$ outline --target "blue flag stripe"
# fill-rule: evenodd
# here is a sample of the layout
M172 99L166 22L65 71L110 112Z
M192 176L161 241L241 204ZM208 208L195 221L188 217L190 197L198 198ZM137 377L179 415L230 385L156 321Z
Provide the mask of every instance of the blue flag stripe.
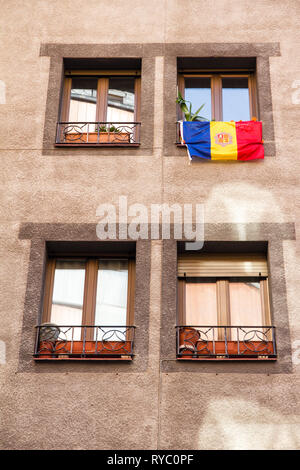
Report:
M211 151L210 128L210 122L184 121L183 124L183 138L188 148L189 153L191 157L199 157L207 159L211 159Z

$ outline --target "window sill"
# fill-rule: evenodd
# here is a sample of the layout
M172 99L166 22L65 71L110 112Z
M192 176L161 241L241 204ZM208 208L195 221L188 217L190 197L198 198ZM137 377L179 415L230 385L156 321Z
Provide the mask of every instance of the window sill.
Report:
M140 147L140 143L54 143L55 147L103 147L101 148L110 147Z
M176 359L179 361L219 361L217 362L226 361L252 361L256 362L267 361L276 361L278 357L266 357L268 356L262 357L264 356L256 357L191 357L188 356L184 357L177 357Z
M54 362L61 361L132 361L133 358L131 356L109 357L70 357L64 356L66 357L34 357L34 361L41 362L46 362L50 361Z

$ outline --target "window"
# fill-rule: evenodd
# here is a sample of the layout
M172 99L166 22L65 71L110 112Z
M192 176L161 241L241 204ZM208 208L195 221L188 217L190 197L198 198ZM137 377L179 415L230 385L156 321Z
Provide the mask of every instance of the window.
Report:
M257 116L257 110L254 73L241 73L237 74L230 72L226 73L194 73L190 74L184 73L179 76L178 88L185 99L192 104L192 111L196 112L202 104L205 104L200 114L209 121L213 120L218 121L248 121Z
M181 254L178 259L178 317L177 338L177 358L188 358L213 359L236 358L240 359L247 358L272 358L276 357L274 328L271 324L268 285L268 273L266 257L261 254L205 254L201 255Z
M192 107L192 112L196 113L203 104L204 106L199 113L200 116L209 121L249 121L254 118L258 119L258 106L256 84L256 58L178 58L177 62L178 68L178 90L184 98ZM184 116L178 105L177 110L177 117L178 121L182 120ZM177 129L177 143L180 143L180 126L178 122Z
M140 117L140 69L134 70L79 70L66 70L62 98L60 118L57 128L57 144L72 145L138 145L139 141ZM114 65L118 62L114 61Z
M57 257L49 259L46 271L44 303L42 322L37 328L37 342L35 356L40 359L59 358L69 359L84 358L131 358L133 354L133 346L134 328L133 323L135 263L133 259L127 258L98 258L94 257L84 258Z

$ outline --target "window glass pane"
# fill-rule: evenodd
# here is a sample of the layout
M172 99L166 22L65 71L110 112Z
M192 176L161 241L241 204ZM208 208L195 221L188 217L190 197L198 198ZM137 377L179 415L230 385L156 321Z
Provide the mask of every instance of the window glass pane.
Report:
M121 340L126 338L122 334L126 329L114 327L122 327L126 325L127 317L127 303L128 281L128 260L99 260L96 300L95 325L105 326L109 326L113 328L98 329L97 338L101 339L104 332L106 337L111 341ZM114 328L118 330L121 334L114 334ZM107 333L111 330L111 334Z
M185 78L185 100L192 103L192 112L196 112L202 104L206 104L199 113L200 116L210 120L212 119L211 114L211 82L210 78L204 77L191 77L189 78Z
M230 300L230 309L231 325L236 326L257 326L259 327L264 325L261 301L260 284L259 282L229 282ZM231 329L231 339L235 341L239 338L241 342L244 337L249 339L252 335L254 339L258 340L264 337L260 333L259 337L254 333L250 335L246 333L254 330L250 328L239 329L239 334L237 337L237 329ZM254 328L259 332L265 331L262 328Z
M222 78L222 92L223 114L223 121L237 121L242 120L246 121L250 120L249 90L248 87L248 77L229 77L227 78Z
M135 96L134 91L135 79L132 77L126 78L110 78L109 81L108 99L107 112L107 122L134 122Z
M58 325L73 326L82 324L83 297L84 295L85 269L85 261L63 261L57 260L55 269L52 301L50 322ZM81 333L81 328L74 328L74 340L80 339ZM67 328L61 328L66 333L67 339L71 339L72 335L72 330ZM61 334L59 339L65 339L65 335Z
M217 306L216 283L186 283L186 325L195 326L218 326L217 313ZM214 333L214 338L217 339L218 333L217 328L213 333L213 329L201 328L201 332L206 333L200 336L204 339L212 339Z
M95 122L96 120L97 89L97 79L75 78L77 79L72 79L72 84L70 102L69 118L69 122ZM90 131L94 131L94 126L90 126ZM86 131L85 127L83 131Z

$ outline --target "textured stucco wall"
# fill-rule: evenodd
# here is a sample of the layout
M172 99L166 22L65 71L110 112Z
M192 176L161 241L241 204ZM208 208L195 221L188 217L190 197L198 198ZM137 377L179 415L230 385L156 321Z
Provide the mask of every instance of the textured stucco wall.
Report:
M197 448L201 449L276 448L288 449L299 447L299 406L298 401L300 362L299 260L300 254L299 151L300 133L299 128L300 98L295 87L300 79L300 60L297 54L300 44L300 6L298 0L289 0L284 3L270 0L239 0L171 0L85 1L83 14L81 0L30 0L0 0L1 19L0 92L1 223L0 228L0 339L1 449L46 449ZM146 370L125 372L87 372L64 370L39 373L20 369L20 353L31 246L31 240L18 237L23 223L96 224L96 208L103 202L118 203L119 194L128 196L128 203L204 203L206 224L239 224L238 240L246 240L248 235L242 227L252 223L296 224L296 240L291 237L282 240L284 279L293 357L287 359L292 366L288 373L244 373L201 372L201 363L197 372L168 372L162 367L160 326L165 316L161 289L163 246L161 241L151 241L149 336L149 352ZM226 163L204 162L190 165L174 145L174 155L166 155L164 139L165 116L171 112L163 106L168 84L165 80L164 45L187 43L279 43L281 54L270 58L270 71L276 154L258 162ZM43 143L50 65L50 57L40 55L42 44L123 44L158 44L153 59L153 144L143 154L134 150L127 155L108 153L44 152Z

